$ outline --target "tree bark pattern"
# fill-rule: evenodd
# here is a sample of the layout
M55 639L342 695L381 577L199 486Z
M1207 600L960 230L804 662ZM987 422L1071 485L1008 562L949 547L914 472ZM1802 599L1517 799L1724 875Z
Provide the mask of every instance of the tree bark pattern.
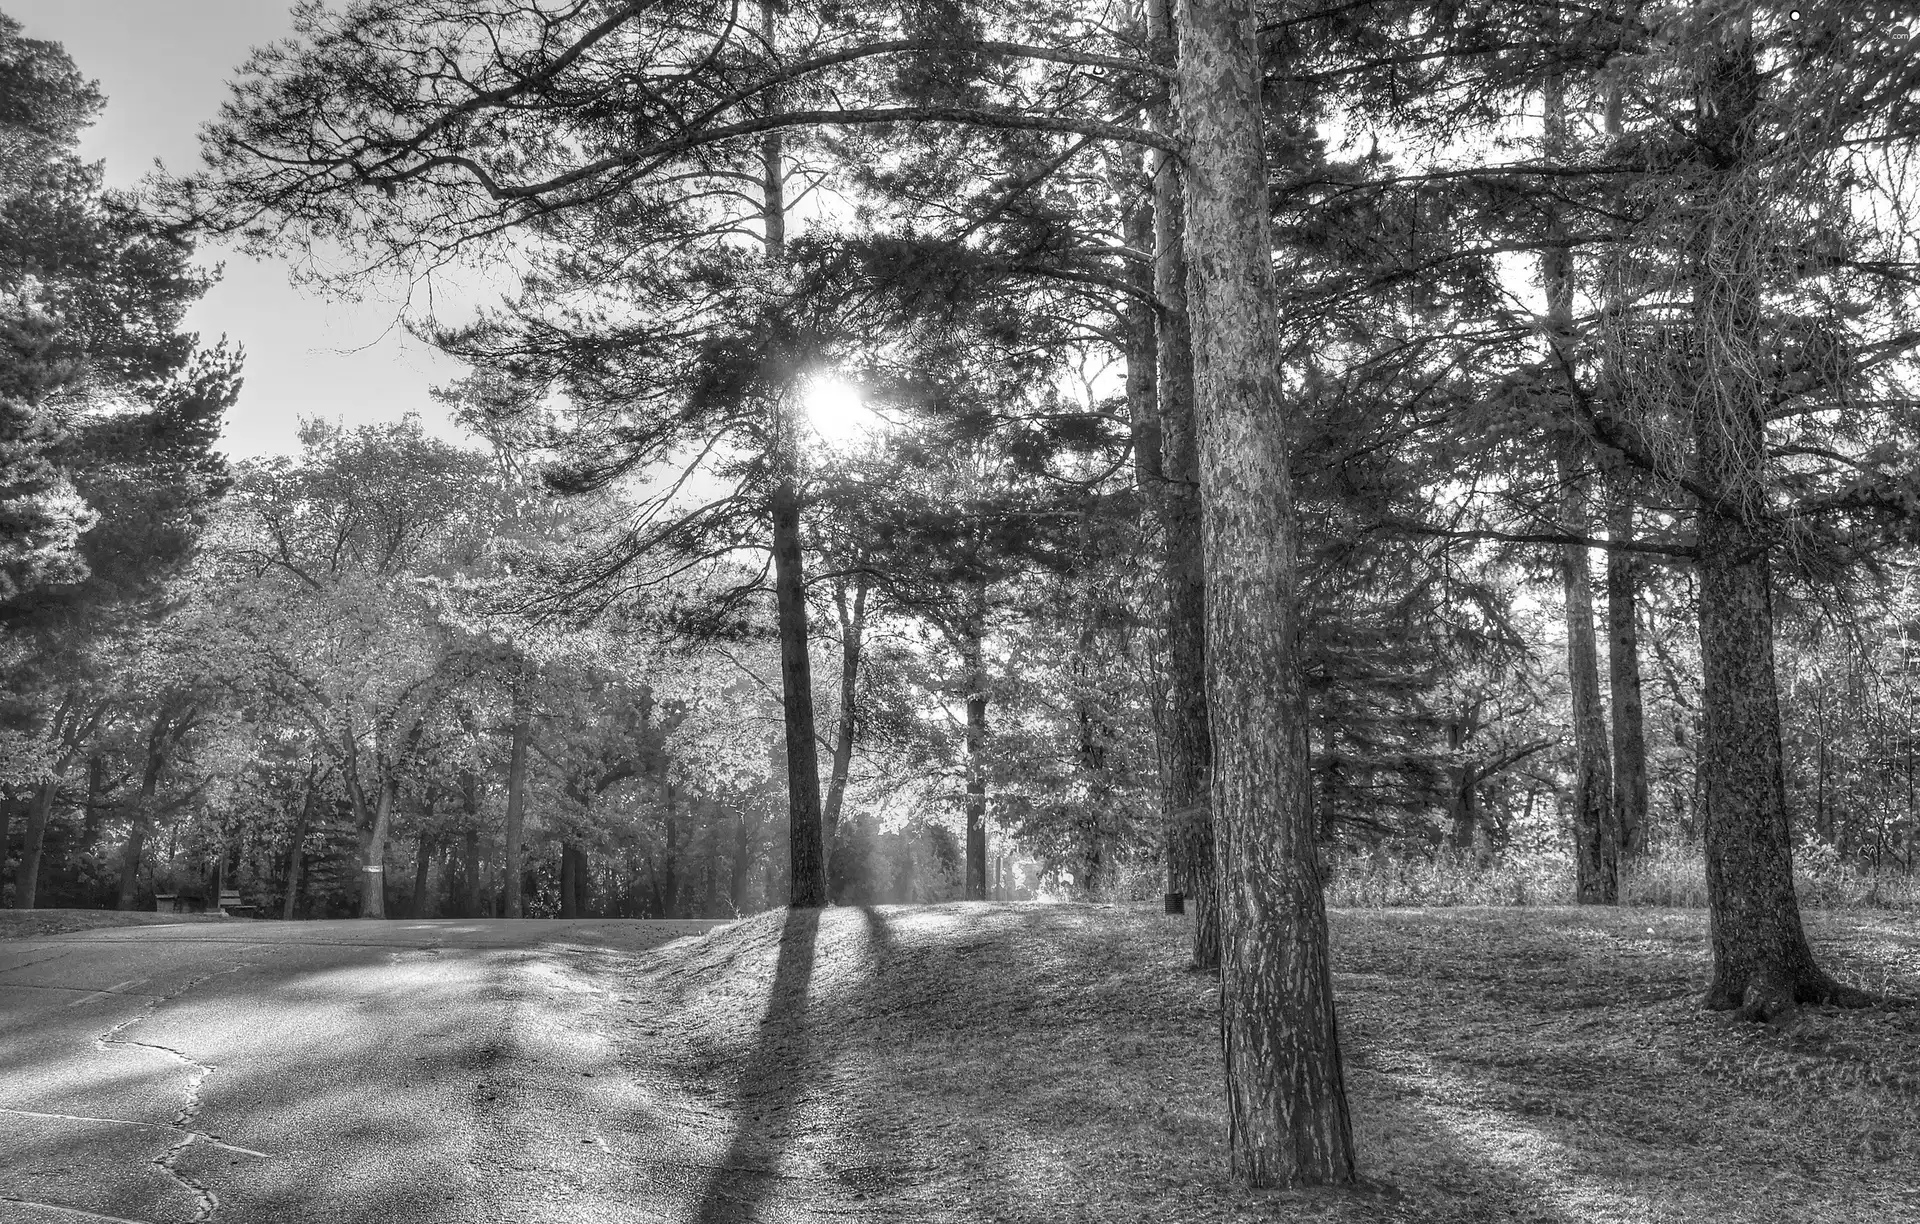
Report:
M1181 0L1177 8L1179 112L1187 155L1184 171L1189 302L1195 360L1207 632L1206 689L1213 748L1211 789L1222 912L1222 1026L1231 1150L1235 1170L1253 1186L1352 1182L1353 1147L1336 1026L1312 802L1304 686L1300 672L1295 582L1297 545L1288 464L1288 415L1276 366L1278 301L1272 278L1260 89L1262 61L1252 0Z
M1167 597L1168 705L1168 786L1162 801L1177 882L1193 917L1193 964L1210 971L1221 964L1221 925L1210 790L1213 753L1206 682L1207 619L1194 357L1188 305L1184 198L1180 168L1172 157L1156 151L1154 230L1159 419L1163 478L1157 503L1162 526L1162 575ZM1156 54L1171 68L1178 57L1166 0L1152 0L1150 10Z
M1864 993L1838 985L1817 966L1806 940L1794 888L1775 669L1766 487L1766 397L1756 380L1753 344L1761 329L1759 254L1745 238L1745 217L1717 215L1729 207L1721 179L1742 172L1751 153L1751 117L1758 105L1760 75L1752 45L1736 27L1701 55L1697 138L1708 165L1691 256L1699 384L1690 387L1696 481L1708 492L1696 509L1702 680L1698 775L1701 789L1713 970L1705 1004L1765 1019L1802 1002L1861 1003Z

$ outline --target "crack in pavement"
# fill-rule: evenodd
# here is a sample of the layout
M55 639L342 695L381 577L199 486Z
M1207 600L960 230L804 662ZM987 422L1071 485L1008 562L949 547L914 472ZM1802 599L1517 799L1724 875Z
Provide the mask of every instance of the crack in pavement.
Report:
M25 1110L0 1106L0 1114L29 1117L178 1132L181 1128L176 1125L83 1115ZM272 1159L270 1154L231 1144L208 1132L191 1130L197 1140L221 1149L264 1159Z
M85 997L68 1006L76 1006L94 997L115 995L133 997L158 998L163 997L149 992L129 991L117 988L91 989L80 987L55 986L23 983L0 983L0 985L10 989L29 989L80 994Z
M241 964L194 978L169 995L156 996L135 1015L119 1023L95 1039L95 1045L103 1051L118 1047L138 1047L167 1054L187 1066L189 1073L185 1102L170 1124L147 1124L176 1133L179 1139L151 1162L162 1169L170 1179L194 1196L198 1205L193 1220L195 1224L207 1224L220 1206L219 1199L210 1188L195 1181L179 1171L175 1164L183 1154L204 1136L224 1147L231 1146L188 1125L199 1115L201 1086L218 1067L198 1061L182 1051L158 1043L138 1041L124 1035L128 1029L153 1017L161 1006L178 998L212 978L237 972L250 966Z
M0 970L0 974L8 974L29 968L71 955L71 950L57 952L50 956L16 965L12 965ZM25 984L0 982L0 985L15 987Z
M110 1222L110 1224L148 1224L148 1222L97 1213L60 1204L28 1199L12 1195L0 1194L0 1202L8 1202L45 1209L74 1216L78 1218Z

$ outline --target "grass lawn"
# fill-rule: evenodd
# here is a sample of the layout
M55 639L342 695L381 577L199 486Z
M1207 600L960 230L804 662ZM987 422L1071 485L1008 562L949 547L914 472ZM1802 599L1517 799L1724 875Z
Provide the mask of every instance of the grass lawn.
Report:
M111 927L142 925L163 925L196 922L232 922L237 920L218 915L196 915L146 912L129 912L83 909L35 909L31 910L0 910L0 940L25 938Z
M1734 1022L1697 1008L1708 965L1703 910L1433 909L1335 911L1333 933L1337 994L1363 1185L1359 1190L1249 1193L1227 1174L1214 979L1185 972L1187 926L1143 907L968 905L830 909L816 918L774 912L666 949L640 964L624 1045L672 1125L705 1130L727 1149L707 1218L1011 1221L1594 1222L1602 1221L1920 1222L1920 1009L1843 1012L1807 1008L1780 1027ZM1920 917L1847 910L1807 916L1826 965L1853 982L1920 996Z

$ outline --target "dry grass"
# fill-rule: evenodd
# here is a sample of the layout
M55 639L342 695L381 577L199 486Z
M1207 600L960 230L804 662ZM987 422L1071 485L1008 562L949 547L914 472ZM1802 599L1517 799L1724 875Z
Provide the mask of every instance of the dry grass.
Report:
M35 909L31 910L0 910L0 940L26 938L102 928L141 925L161 925L196 922L232 922L237 920L219 915L192 915L163 913L110 911L83 909Z
M1706 915L1695 911L1447 908L1335 912L1333 924L1337 985L1364 1189L1251 1195L1228 1176L1218 1080L1216 983L1184 970L1186 926L1142 906L965 906L830 910L816 918L772 913L662 951L637 968L627 1050L665 1117L715 1152L701 1220L1048 1221L1552 1222L1717 1220L1763 1222L1920 1220L1920 1011L1804 1011L1781 1028L1732 1023L1696 1008L1705 973ZM1817 913L1809 921L1824 960L1849 979L1920 995L1920 923L1909 915Z
M1467 855L1446 851L1430 859L1359 856L1336 857L1328 889L1329 903L1341 907L1458 906L1560 906L1574 903L1574 868L1565 854L1506 855L1483 867ZM1804 853L1795 858L1795 881L1801 904L1805 909L1920 909L1920 874L1910 874L1893 867L1877 872L1840 864L1831 857ZM1704 861L1698 848L1661 850L1621 871L1620 898L1628 906L1704 908L1707 904Z

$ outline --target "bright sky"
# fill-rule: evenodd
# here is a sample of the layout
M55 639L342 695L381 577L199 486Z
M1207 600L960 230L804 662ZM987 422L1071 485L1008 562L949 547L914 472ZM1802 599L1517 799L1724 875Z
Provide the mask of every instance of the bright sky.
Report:
M246 386L223 434L223 447L232 458L291 451L299 417L320 416L352 424L397 418L416 410L431 431L456 437L427 388L459 378L460 366L415 341L394 324L400 307L397 295L337 303L289 285L286 267L203 246L210 262L226 262L225 277L190 314L187 324L210 343L224 332L247 349ZM160 158L172 170L198 164L197 131L227 95L225 83L253 46L280 38L290 31L284 0L0 0L0 10L22 23L28 36L62 42L83 73L97 80L109 101L103 117L82 143L85 157L104 160L109 184L130 187Z

